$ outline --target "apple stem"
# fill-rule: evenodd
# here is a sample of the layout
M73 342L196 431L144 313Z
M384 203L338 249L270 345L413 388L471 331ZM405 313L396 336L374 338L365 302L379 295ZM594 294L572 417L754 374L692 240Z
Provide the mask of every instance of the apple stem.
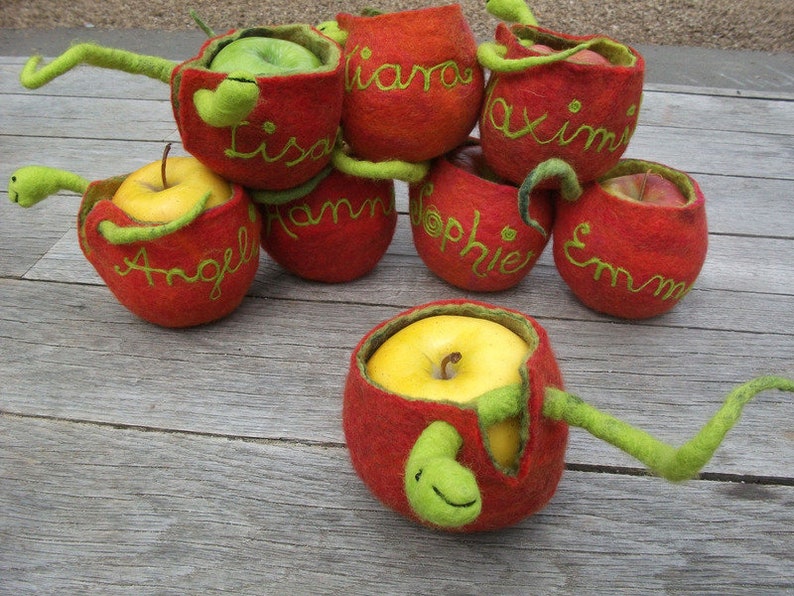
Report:
M641 203L644 199L644 195L647 183L648 177L652 172L650 169L645 172L645 177L644 175L642 185L640 189L639 200Z
M172 143L167 143L164 149L161 162L161 178L164 191L169 187L167 180L166 173L166 167L167 157L170 151Z
M447 371L447 366L450 364L454 364L460 361L463 355L459 352L453 352L444 357L441 363L440 370L440 376L442 380L447 380L451 378Z

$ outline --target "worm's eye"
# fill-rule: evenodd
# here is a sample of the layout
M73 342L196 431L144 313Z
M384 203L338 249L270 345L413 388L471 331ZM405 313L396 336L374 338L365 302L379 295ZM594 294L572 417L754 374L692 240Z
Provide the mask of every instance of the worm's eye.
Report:
M416 473L415 477L415 481L418 482L420 479L423 473L423 470L421 469Z
M11 179L12 182L16 182L17 181L17 177L16 176L12 176Z

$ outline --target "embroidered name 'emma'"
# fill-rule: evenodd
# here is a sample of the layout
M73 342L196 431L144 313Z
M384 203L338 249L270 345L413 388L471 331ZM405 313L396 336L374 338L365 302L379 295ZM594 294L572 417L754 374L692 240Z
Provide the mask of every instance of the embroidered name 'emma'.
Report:
M585 152L593 148L597 153L606 150L611 153L628 145L636 125L637 107L634 103L627 109L626 116L632 119L631 123L625 126L622 132L613 131L601 126L583 123L571 131L573 127L571 119L566 120L557 130L549 130L545 124L551 113L546 112L533 119L529 117L527 109L523 108L518 119L518 124L514 122L515 107L511 105L502 97L495 96L495 87L493 86L488 90L484 113L490 126L499 131L507 138L513 140L528 136L540 145L556 144L562 147L570 145L578 139L583 142L581 147ZM582 102L574 98L567 106L570 115L578 114L583 108Z
M572 238L566 241L563 246L563 252L568 262L577 267L584 268L593 267L592 279L599 282L605 272L612 288L617 287L622 279L622 284L628 292L635 293L653 290L652 295L664 301L670 299L678 300L690 291L693 285L666 277L660 274L655 274L642 284L637 286L631 273L625 268L611 264L596 256L588 258L584 255L578 259L571 253L575 251L586 251L586 242L580 239L580 235L588 235L592 231L590 222L582 222L573 231Z
M472 272L479 277L485 277L494 270L503 275L517 274L529 265L535 255L534 251L530 250L525 253L517 250L504 252L506 247L500 246L495 250L477 238L481 215L479 211L475 209L471 230L467 233L460 221L453 217L444 218L435 205L425 206L424 199L433 194L434 184L427 181L420 190L418 200L410 202L410 223L415 227L421 226L425 233L432 238L440 238L439 251L444 253L450 243L458 245L465 237L466 241L458 254L462 258L474 251L473 255L477 255L471 266ZM501 231L500 237L505 244L515 241L517 237L517 230L506 225Z
M247 227L241 225L237 235L238 243L236 256L234 249L230 247L224 250L222 261L209 258L198 263L194 273L190 274L183 269L176 267L168 269L160 268L152 264L146 246L142 247L132 259L125 257L123 263L126 268L116 265L113 270L120 276L125 277L135 272L140 272L145 276L149 286L157 286L157 279L161 278L170 287L178 279L189 284L204 283L212 284L209 297L213 302L221 297L221 284L227 275L236 273L244 264L259 256L259 243L257 237L249 238L249 232Z
M472 83L474 75L473 68L469 67L462 70L459 64L453 60L447 60L429 67L413 64L409 71L400 64L381 64L370 74L362 79L362 64L357 65L351 72L351 60L358 56L363 62L372 58L372 49L365 47L356 46L346 57L345 66L345 84L347 92L356 90L363 91L373 86L382 91L406 90L417 81L424 92L429 92L435 81L446 89L451 89L461 85L467 85Z
M351 220L355 221L363 217L375 218L379 210L384 217L390 215L395 208L393 195L387 201L378 196L364 200L356 209L348 198L341 198L335 201L330 200L323 203L317 211L313 211L311 205L304 203L292 205L288 208L275 205L267 205L265 216L265 234L270 237L274 224L278 225L290 238L299 239L295 229L304 228L319 225L329 214L334 224L338 223L342 214Z
M268 141L262 141L253 151L242 151L238 145L238 132L245 127L253 126L248 121L244 121L232 127L231 136L231 146L225 150L225 156L232 158L252 159L258 155L267 163L273 163L283 161L285 166L292 167L306 160L320 160L330 155L334 147L335 137L326 137L320 138L308 147L302 147L294 136L289 138L282 148L273 150L268 145ZM261 130L270 136L276 132L276 125L272 122L268 121L261 126Z

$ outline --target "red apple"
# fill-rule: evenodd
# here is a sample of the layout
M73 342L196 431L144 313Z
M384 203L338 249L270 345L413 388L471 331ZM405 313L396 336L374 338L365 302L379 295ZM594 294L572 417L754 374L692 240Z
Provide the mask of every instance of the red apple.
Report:
M601 182L601 186L606 192L622 199L659 205L678 206L686 205L688 199L674 182L657 173L649 171L644 173L630 174L608 179Z
M518 188L510 183L492 180L492 175L485 164L479 144L471 143L435 161L428 176L421 182L409 186L410 216L415 248L427 267L442 279L462 289L477 291L499 291L515 286L527 275L539 258L548 240L548 236L525 224L518 209ZM553 219L552 196L547 192L538 190L532 198L530 216L549 232Z
M394 184L392 180L374 180L346 175L335 169L306 196L280 205L259 205L264 220L261 237L262 246L275 261L294 274L307 279L331 283L351 281L368 273L375 267L385 253L394 234L397 218L394 202Z
M623 318L638 319L656 316L672 309L691 289L705 261L708 237L704 197L697 183L685 173L651 162L628 159L620 162L599 181L586 184L580 197L574 201L559 201L553 233L553 254L558 271L573 293L587 306L597 311ZM649 171L644 193L657 199L640 201L618 195L639 196L644 178Z
M611 65L610 61L605 57L597 52L587 49L583 49L565 59L569 61L581 64L606 65ZM530 50L540 55L552 55L560 50L555 50L549 46L544 44L533 44L528 46Z
M478 302L461 300L436 302L414 308L380 324L366 335L353 351L344 392L343 423L346 441L354 468L377 498L398 512L423 524L440 527L417 512L407 494L407 481L418 480L410 470L409 456L420 436L435 422L447 423L460 438L460 447L456 457L461 467L470 470L482 501L479 515L461 525L443 524L440 529L462 532L498 529L511 525L541 509L553 495L563 472L568 426L543 416L544 395L548 387L562 388L561 375L546 332L535 320L521 313ZM483 319L508 327L531 347L520 372L525 382L514 385L516 392L491 401L492 412L501 411L500 415L488 416L485 401L478 398L463 405L452 399L437 401L408 398L373 381L366 365L380 345L413 323L438 315L459 315ZM486 436L488 428L502 418L515 414L526 431L515 469L509 474L495 461ZM477 338L454 340L465 358L483 348ZM487 363L469 362L471 374L489 379ZM425 346L419 338L417 351ZM435 335L426 344L436 342Z

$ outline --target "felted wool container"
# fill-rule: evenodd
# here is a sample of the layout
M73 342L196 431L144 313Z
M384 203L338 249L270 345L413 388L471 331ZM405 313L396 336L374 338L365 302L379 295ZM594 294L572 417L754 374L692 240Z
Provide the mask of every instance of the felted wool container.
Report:
M208 167L229 180L254 189L285 189L299 186L319 173L329 163L331 152L335 144L341 117L344 77L339 45L308 25L297 24L236 30L207 40L197 56L180 64L173 70L171 82L173 110L184 148ZM271 37L294 42L307 48L320 59L321 65L312 71L257 77L252 80L241 79L238 73L213 72L208 69L214 56L223 48L234 41L250 37ZM220 111L229 102L237 101L239 95L253 94L251 111L241 120L231 125L222 122L210 124L203 119L197 106L197 93L205 95L201 99L216 102Z
M305 279L333 283L350 281L365 275L375 268L390 244L396 227L397 213L395 206L393 180L377 180L347 175L334 168L308 195L282 204L263 204L259 206L263 219L261 242L267 253L285 269Z
M342 117L345 138L359 158L375 161L396 160L419 162L444 154L465 140L476 123L483 95L484 77L476 58L476 41L458 4L370 16L356 16L344 13L337 16L337 24L347 35L345 46L345 95Z
M553 233L553 254L558 271L577 298L594 310L622 318L639 319L657 316L672 309L691 289L704 263L707 251L708 233L704 197L697 182L686 174L660 164L639 160L623 160L595 183L585 185L582 195L575 201L559 201ZM604 188L608 181L631 175L636 175L634 188L644 188L645 200L632 200L617 196ZM675 192L680 193L680 204L669 200ZM638 194L627 189L626 194Z
M208 323L228 315L239 306L254 279L259 263L259 241L261 219L244 189L238 185L233 185L233 196L229 201L206 210L185 226L156 239L116 243L109 241L101 229L109 224L122 229L149 225L134 220L112 202L112 198L125 176L92 182L83 197L78 217L78 236L82 251L120 303L140 318L163 327L188 327Z
M343 421L345 435L353 467L375 496L390 508L424 525L456 532L491 530L511 525L542 508L554 493L563 471L568 428L565 423L547 419L542 414L545 388L562 386L561 376L545 330L533 319L518 312L475 301L449 300L418 306L378 325L364 336L353 352L344 392ZM521 381L513 395L505 386L463 405L449 400L409 398L397 391L375 383L368 372L368 362L385 342L414 323L445 315L471 318L503 326L527 344L526 359L519 367ZM518 420L521 442L514 468L506 469L495 460L490 440L492 427L510 418ZM438 429L457 440L452 450L415 467L419 444ZM477 342L456 344L455 331L449 328L450 338L444 329L418 340L418 351L426 343L450 341L449 349L460 350L462 364L477 346ZM435 487L443 486L447 493L433 495L442 511L435 510L431 503L429 517L413 495L414 485L432 479ZM446 502L456 491L456 482L473 482L478 490L471 502ZM394 362L395 366L427 367L426 357L419 351L416 362ZM474 518L460 525L457 514L468 508L474 508ZM439 468L461 468L464 478L438 474ZM446 519L443 509L451 510L452 521ZM491 380L489 369L481 373ZM440 445L429 445L431 451Z
M548 241L553 221L553 198L549 191L536 191L530 203L531 217L545 230L545 234L523 222L518 209L518 188L509 182L488 176L488 169L484 162L481 148L476 140L471 140L454 151L435 160L426 179L410 186L410 218L415 248L426 266L443 280L462 289L486 292L505 290L516 285L527 275L539 258Z
M631 48L604 36L575 37L528 25L507 26L501 22L496 29L495 44L485 44L481 50L495 47L501 55L487 63L492 70L479 123L482 146L488 163L496 173L518 185L536 165L550 158L561 158L573 167L582 182L596 179L615 165L624 152L634 132L639 114L644 76L644 61L641 55ZM553 49L552 55L545 55L543 47ZM574 48L580 49L562 60Z

